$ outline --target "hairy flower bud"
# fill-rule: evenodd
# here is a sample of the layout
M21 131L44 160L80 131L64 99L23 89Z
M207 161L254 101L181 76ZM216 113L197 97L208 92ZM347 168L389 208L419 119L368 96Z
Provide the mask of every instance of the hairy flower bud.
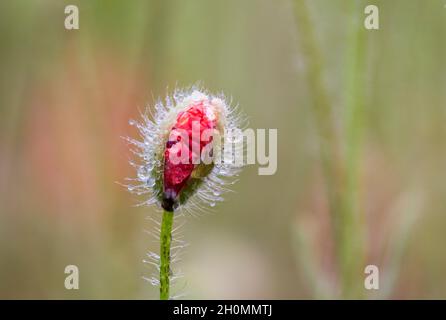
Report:
M143 121L139 123L134 121L129 122L138 128L143 141L134 140L129 138L128 141L136 147L134 153L138 155L141 160L139 164L131 163L137 168L137 185L128 186L131 191L139 194L147 193L151 196L144 204L151 204L155 203L167 211L172 211L183 208L191 212L202 209L201 203L206 203L213 207L217 201L222 201L221 193L226 190L225 185L234 183L226 179L238 174L240 167L231 161L214 161L221 155L220 144L220 139L224 138L226 132L231 132L239 128L240 117L230 107L223 96L214 96L200 90L194 89L188 91L176 91L172 97L167 97L165 103L159 102L155 105L156 112L151 120L147 113L142 116ZM202 161L206 159L212 159L212 161Z

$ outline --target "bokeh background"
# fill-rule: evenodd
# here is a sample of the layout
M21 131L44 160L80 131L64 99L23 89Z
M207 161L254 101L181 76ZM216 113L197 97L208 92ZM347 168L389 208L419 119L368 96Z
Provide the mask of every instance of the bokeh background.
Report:
M365 3L343 0L309 0L303 13L301 0L191 1L5 0L0 3L0 298L113 299L157 299L157 289L141 279L155 270L141 263L147 251L157 251L157 243L144 232L154 226L147 216L158 217L154 208L133 206L142 200L117 183L135 174L128 162L133 157L122 137L137 135L127 121L175 88L199 83L210 90L231 95L249 118L250 128L278 128L278 170L274 176L258 176L256 165L247 167L224 203L218 205L215 214L186 218L182 233L189 245L177 266L186 276L175 292L186 292L186 298L261 298L306 299L343 297L342 274L338 269L337 240L352 248L361 247L360 255L350 255L350 261L360 261L349 272L357 276L355 298L446 298L445 210L446 116L446 10L444 0L411 0L373 1L380 9L380 30L362 31ZM339 190L339 200L349 199L352 216L361 217L340 239L332 236L336 214L328 203L330 190ZM376 264L380 270L380 291L365 291L362 285L365 264ZM328 180L323 162L324 148L331 150L325 158L341 165L341 175L354 182L344 189L342 179ZM80 30L64 29L64 7L69 4L79 5ZM64 289L65 265L76 264L80 271L80 290ZM343 157L353 145L353 157Z

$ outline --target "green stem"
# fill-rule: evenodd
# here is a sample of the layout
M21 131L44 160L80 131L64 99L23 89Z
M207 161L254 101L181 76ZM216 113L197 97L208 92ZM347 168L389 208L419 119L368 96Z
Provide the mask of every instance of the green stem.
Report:
M336 216L341 210L341 204L340 200L342 195L339 185L342 169L341 157L338 144L338 133L334 124L332 108L328 94L323 82L323 64L321 54L317 45L308 7L305 0L294 0L297 27L299 32L300 48L301 52L306 64L306 74L312 113L314 117L317 132L319 140L319 148L323 173L326 181L326 190L328 197L330 211L336 221ZM334 234L338 229L338 224L335 220L334 225Z
M171 234L173 222L173 212L165 211L164 210L161 227L160 242L160 300L168 300L169 298L170 280L170 254L172 234Z
M362 141L364 122L364 97L365 47L366 43L365 30L362 24L363 17L358 14L365 5L362 1L355 1L350 4L350 34L348 40L348 51L346 64L347 68L345 91L346 98L345 105L345 130L344 134L345 148L345 170L344 175L345 195L342 199L342 228L340 242L342 246L341 253L343 281L343 293L345 298L360 297L362 292L362 274L364 266L364 232L363 213L361 209L360 175Z
M330 213L332 218L332 228L342 293L342 297L346 298L359 297L362 273L361 266L363 262L363 244L362 215L359 209L359 196L358 187L363 117L364 32L360 22L358 1L353 1L350 14L354 18L351 22L352 33L348 43L349 47L347 67L345 123L345 131L338 132L333 119L333 112L330 98L323 81L323 59L314 32L306 0L294 0L297 27L299 32L300 48L306 63L306 73L312 108L319 137L322 166L326 182ZM346 141L343 149L341 141Z
M326 89L323 82L323 66L322 57L318 45L317 45L308 7L305 0L294 0L297 27L299 32L300 48L301 52L306 64L306 74L310 100L311 98L311 110L313 114L319 140L319 146L322 168L326 184L329 206L330 211L333 217L333 232L337 235L339 228L339 221L338 216L342 207L341 203L342 193L340 182L342 179L342 167L340 149L338 141L338 137L339 133L334 124L332 106Z

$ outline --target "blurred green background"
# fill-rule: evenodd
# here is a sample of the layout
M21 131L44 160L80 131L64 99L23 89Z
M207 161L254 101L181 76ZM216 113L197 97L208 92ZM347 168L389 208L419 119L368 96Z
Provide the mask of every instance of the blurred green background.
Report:
M0 9L0 298L114 299L118 298L157 299L157 289L141 279L155 270L141 263L147 250L157 251L158 244L143 231L154 227L146 217L158 215L153 208L133 206L141 200L116 183L135 174L127 161L133 157L121 136L137 136L127 120L138 117L139 111L175 88L200 83L210 90L231 96L249 118L250 128L278 128L278 170L274 176L258 176L256 166L247 167L225 202L217 206L216 214L187 219L182 232L189 245L177 267L186 275L176 291L185 291L188 298L340 298L339 279L333 240L329 232L331 221L327 201L327 182L322 173L318 113L313 111L318 100L312 87L308 59L319 58L321 77L331 113L332 142L341 151L350 144L340 133L351 122L355 128L350 138L359 136L354 187L341 197L353 197L362 218L359 238L364 240L362 267L354 270L362 286L364 265L373 263L380 268L380 291L372 293L363 289L358 296L365 298L446 298L445 210L446 112L446 11L444 0L411 0L373 1L380 9L380 30L363 31L363 51L350 51L352 26L357 18L362 29L365 3L356 7L351 0L308 0L309 24L321 57L304 56L304 40L310 36L296 24L296 5L289 0L204 1L3 0ZM64 7L70 3L80 6L80 30L64 29ZM80 271L80 290L64 289L65 265L76 264ZM352 88L362 87L360 118L349 118L347 106ZM361 72L361 83L344 81L352 69ZM351 68L359 54L363 69Z

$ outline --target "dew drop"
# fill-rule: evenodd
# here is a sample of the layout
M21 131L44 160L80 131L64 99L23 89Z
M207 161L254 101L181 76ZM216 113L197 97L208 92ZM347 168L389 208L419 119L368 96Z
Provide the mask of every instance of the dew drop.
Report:
M142 170L139 170L137 174L138 178L140 181L144 181L148 179L149 178L148 174L145 169L140 169Z
M153 177L149 177L147 180L147 185L148 187L152 187L155 186L156 182L154 178Z
M211 202L209 205L212 207L215 207L216 203L215 202Z

